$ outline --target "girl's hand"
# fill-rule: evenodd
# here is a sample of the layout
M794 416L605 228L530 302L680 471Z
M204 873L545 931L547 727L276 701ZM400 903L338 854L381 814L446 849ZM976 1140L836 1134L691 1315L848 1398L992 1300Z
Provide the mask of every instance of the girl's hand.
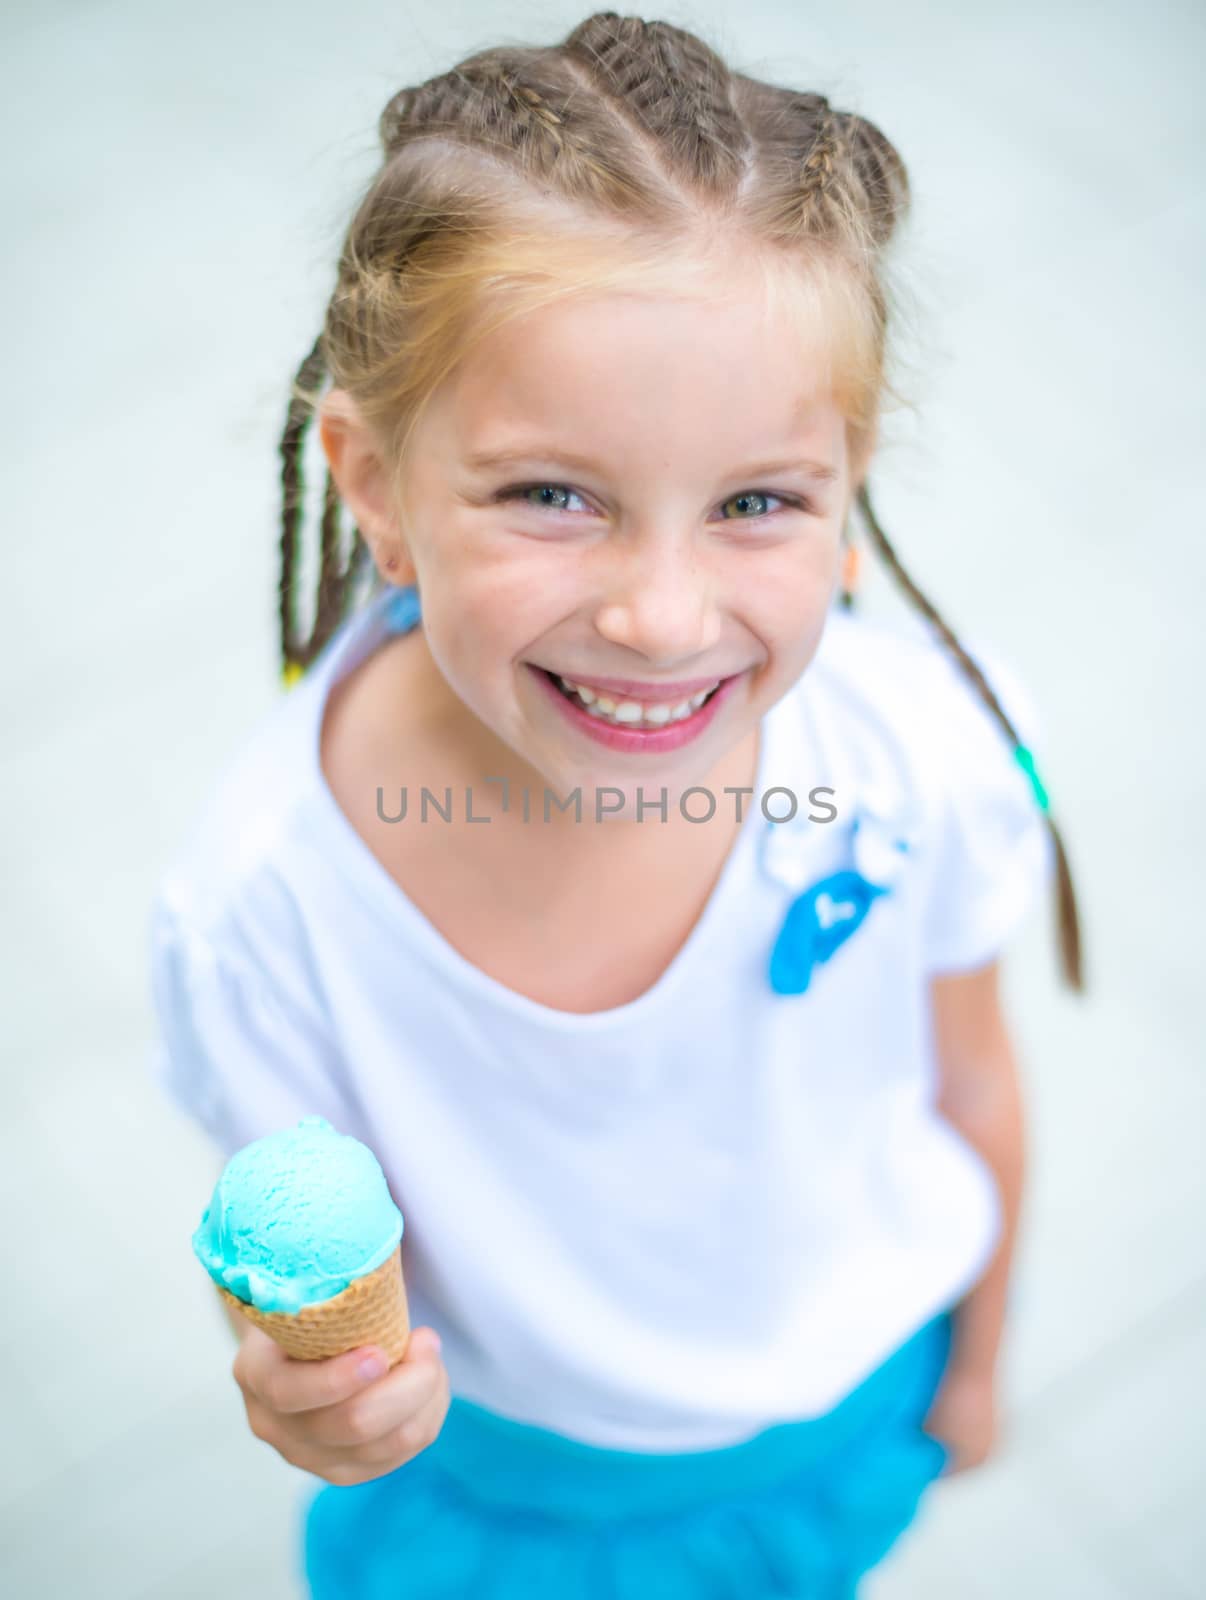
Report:
M960 1369L956 1367L948 1370L923 1424L925 1430L945 1446L948 1452L948 1462L942 1473L943 1477L976 1467L984 1462L993 1451L997 1434L996 1406L993 1374Z
M262 1330L249 1324L231 1368L242 1392L251 1431L292 1464L337 1485L361 1484L384 1475L415 1457L438 1437L451 1402L448 1375L439 1355L439 1336L428 1326L412 1331L404 1359L386 1372L386 1357L376 1347L366 1346L323 1360L304 1361L290 1357ZM376 1355L381 1369L377 1376L361 1376L360 1363Z

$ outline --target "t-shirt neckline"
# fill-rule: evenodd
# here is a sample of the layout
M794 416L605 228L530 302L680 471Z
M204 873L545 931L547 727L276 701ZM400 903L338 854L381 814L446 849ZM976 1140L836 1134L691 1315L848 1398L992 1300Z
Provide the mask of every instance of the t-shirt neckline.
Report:
M598 1011L580 1013L548 1006L517 991L483 971L454 947L407 895L365 843L334 797L321 766L321 729L329 697L337 681L364 661L388 635L383 615L400 591L388 588L368 602L331 641L324 658L315 663L306 746L310 791L325 827L322 849L336 852L329 863L347 875L389 935L400 925L421 943L429 959L481 999L534 1023L564 1031L591 1032L637 1024L671 1001L716 926L724 919L764 825L759 809L778 742L778 727L791 691L769 708L761 723L754 789L738 832L704 906L683 944L653 984L633 1000Z

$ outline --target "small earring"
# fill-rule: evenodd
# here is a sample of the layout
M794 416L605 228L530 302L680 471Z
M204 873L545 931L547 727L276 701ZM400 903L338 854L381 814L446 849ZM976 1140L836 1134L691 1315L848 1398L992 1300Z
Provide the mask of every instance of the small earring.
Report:
M852 609L859 586L861 555L858 545L850 544L844 552L842 566L840 604L846 609Z

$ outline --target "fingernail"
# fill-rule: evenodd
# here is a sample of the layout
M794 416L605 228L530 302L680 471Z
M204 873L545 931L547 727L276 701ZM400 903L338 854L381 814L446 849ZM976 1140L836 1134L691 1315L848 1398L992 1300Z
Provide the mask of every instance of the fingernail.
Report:
M435 1355L439 1355L442 1348L442 1342L438 1333L433 1332L432 1341Z
M367 1381L374 1380L384 1375L387 1369L386 1363L380 1356L370 1356L361 1361L357 1369L360 1377Z

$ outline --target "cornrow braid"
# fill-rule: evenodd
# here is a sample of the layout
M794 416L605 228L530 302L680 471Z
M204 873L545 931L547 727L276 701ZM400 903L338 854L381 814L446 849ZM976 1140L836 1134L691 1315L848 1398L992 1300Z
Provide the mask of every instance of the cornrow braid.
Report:
M353 546L346 567L341 566L339 556L339 497L330 470L326 469L321 532L320 569L316 612L309 636L302 640L297 629L294 603L297 571L300 561L305 486L302 465L304 441L314 413L311 399L326 372L324 338L321 333L294 377L284 430L280 442L282 494L282 525L280 541L279 616L282 682L290 688L306 671L346 613L350 593L369 555L358 528L354 531Z
M840 118L825 96L819 96L820 117L815 138L802 165L800 184L801 201L805 214L823 202L833 182L839 155Z
M602 10L586 18L566 38L563 48L569 57L581 63L620 119L635 128L646 147L651 143L654 160L676 179L685 179L698 191L726 188L740 178L753 145L749 131L737 111L732 94L733 74L720 57L700 37L666 22Z
M1032 752L1027 749L984 674L933 605L908 574L873 511L865 478L856 495L860 510L879 553L909 599L932 624L1005 733L1017 761L1027 775L1050 832L1054 846L1057 869L1057 898L1059 941L1062 971L1066 982L1076 993L1084 993L1081 937L1076 896L1064 843L1050 810L1049 797L1038 776Z
M536 90L518 83L510 75L502 74L499 81L518 112L522 115L533 116L543 123L555 143L560 143L561 135L558 131L563 120L550 108Z

